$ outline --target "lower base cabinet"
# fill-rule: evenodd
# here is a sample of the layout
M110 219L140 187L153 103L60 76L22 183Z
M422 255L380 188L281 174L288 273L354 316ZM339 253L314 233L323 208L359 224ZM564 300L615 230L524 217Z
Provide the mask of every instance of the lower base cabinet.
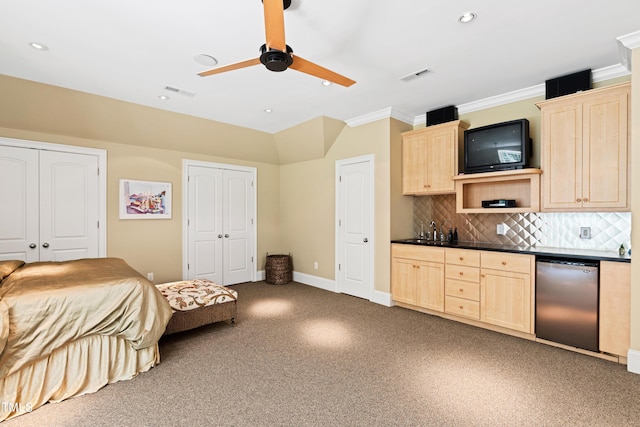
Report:
M422 247L410 245L392 245L392 298L396 301L439 312L444 311L444 248L438 248Z
M411 245L393 244L392 249L392 297L394 301L418 307L466 318L528 334L533 334L533 316L534 310L533 285L535 274L535 257L531 255L449 248L434 248Z
M600 280L599 345L600 351L627 358L630 341L630 297L631 267L630 263L604 261L600 262Z

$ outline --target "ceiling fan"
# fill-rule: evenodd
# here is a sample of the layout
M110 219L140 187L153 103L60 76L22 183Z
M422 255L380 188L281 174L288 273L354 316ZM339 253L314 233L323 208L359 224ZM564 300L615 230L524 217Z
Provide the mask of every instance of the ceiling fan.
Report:
M293 54L293 50L285 43L284 22L284 10L290 6L292 0L263 0L266 40L266 44L262 45L260 49L261 53L260 57L209 70L197 74L202 77L256 65L262 63L268 70L280 72L289 68L347 87L353 85L355 81L313 63Z

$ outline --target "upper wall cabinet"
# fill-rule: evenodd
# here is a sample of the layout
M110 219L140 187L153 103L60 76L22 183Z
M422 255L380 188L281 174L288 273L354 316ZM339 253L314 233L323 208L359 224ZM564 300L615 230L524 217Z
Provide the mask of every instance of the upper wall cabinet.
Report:
M629 211L629 161L628 150L630 130L629 122L630 104L630 83L624 83L543 101L537 104L541 111L541 167L543 172L541 180L542 211Z
M453 121L403 133L403 195L425 195L455 193L455 185L453 179L458 173L458 147L463 143L464 130L468 128L467 124L460 121Z

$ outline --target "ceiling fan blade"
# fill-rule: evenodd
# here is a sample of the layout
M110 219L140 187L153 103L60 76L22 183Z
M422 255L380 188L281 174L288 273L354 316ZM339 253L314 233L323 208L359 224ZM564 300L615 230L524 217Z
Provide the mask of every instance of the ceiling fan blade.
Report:
M234 70L251 66L260 64L260 57L236 63L225 66L212 69L198 73L198 75L202 77Z
M275 49L281 51L286 51L285 33L284 26L284 7L283 0L263 0L265 25L266 41L267 49Z
M356 83L355 81L304 59L298 56L293 56L293 63L288 67L296 70L343 86L348 87Z

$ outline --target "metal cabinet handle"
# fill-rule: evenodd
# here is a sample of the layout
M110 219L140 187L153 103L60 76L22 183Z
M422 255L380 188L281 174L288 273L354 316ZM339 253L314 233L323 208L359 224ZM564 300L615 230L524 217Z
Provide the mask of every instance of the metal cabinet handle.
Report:
M368 242L368 238L364 237L366 238L363 238L363 242L366 243Z
M49 243L45 242L46 243L43 243L42 247L47 248L49 247Z
M31 243L29 246L29 248L34 249L35 249L37 245L35 243Z

